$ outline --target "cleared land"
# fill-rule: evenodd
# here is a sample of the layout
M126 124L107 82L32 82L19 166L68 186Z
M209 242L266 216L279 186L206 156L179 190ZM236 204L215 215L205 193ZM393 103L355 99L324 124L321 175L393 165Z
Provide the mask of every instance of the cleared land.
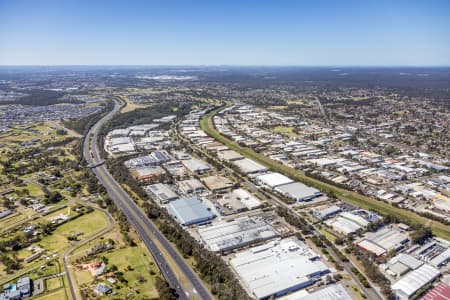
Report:
M103 213L98 211L94 211L76 219L63 224L56 228L56 230L50 235L43 238L38 244L44 248L50 251L59 252L67 248L71 245L67 238L70 234L77 233L83 233L80 239L82 239L104 228L108 225L108 221Z
M122 108L120 112L123 113L129 112L134 110L137 109L146 107L146 105L140 105L136 104L132 101L126 96L121 96L120 98L126 102L126 105Z
M45 280L46 289L50 291L63 287L62 278L60 277L54 277L56 278L52 278Z
M298 136L297 135L294 131L293 133L294 127L281 126L277 126L273 128L273 130L274 132L282 134L290 138L294 138Z
M231 140L221 135L215 128L212 122L212 117L225 107L220 107L206 115L200 120L200 127L212 137L245 156L254 160L264 165L293 179L315 187L323 192L332 194L343 201L354 204L363 208L375 211L384 215L389 214L393 214L400 218L416 223L429 226L435 235L446 239L450 239L450 227L439 222L430 220L424 217L418 215L413 212L394 207L388 204L360 194L352 191L346 190L307 176L302 172L293 168L281 164L269 158L262 154L257 153L249 148L243 147Z
M66 295L65 290L61 288L61 289L58 290L54 292L42 295L42 296L34 298L32 299L45 300L58 300L67 299Z

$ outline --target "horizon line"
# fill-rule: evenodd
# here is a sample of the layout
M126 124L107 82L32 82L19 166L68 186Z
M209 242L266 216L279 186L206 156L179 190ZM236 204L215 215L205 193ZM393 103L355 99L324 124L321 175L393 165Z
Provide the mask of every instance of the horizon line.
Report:
M341 68L358 67L356 68L367 67L393 68L397 67L412 68L426 67L437 68L448 68L450 65L435 65L431 64L403 65L402 64L396 65L394 64L390 65L376 64L372 65L358 64L338 65L340 64L320 65L294 64L290 65L282 64L278 65L262 64L189 64L0 64L0 68L13 67L281 67L279 68L288 67L303 67L326 68Z

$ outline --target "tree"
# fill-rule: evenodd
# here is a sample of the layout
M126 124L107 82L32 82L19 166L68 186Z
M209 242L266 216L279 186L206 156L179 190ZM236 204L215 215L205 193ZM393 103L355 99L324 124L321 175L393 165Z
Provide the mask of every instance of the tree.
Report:
M44 223L41 223L40 225L41 229L44 234L44 235L48 235L51 234L54 229L54 228L53 224L52 224L48 222Z
M56 203L63 199L63 197L58 191L54 191L47 194L45 195L44 199L44 203L47 204L52 203Z
M411 232L411 237L412 243L416 244L423 244L425 241L433 236L433 234L430 228L428 227L421 227L418 229L412 233Z

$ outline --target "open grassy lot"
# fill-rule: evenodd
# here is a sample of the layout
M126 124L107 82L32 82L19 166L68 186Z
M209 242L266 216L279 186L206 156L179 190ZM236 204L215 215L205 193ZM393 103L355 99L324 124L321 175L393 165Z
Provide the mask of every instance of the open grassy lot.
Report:
M275 110L283 110L288 108L288 106L279 105L277 106L272 106L268 107L268 109Z
M4 135L0 139L3 144L9 145L7 144L16 144L19 142L25 142L37 139L39 139L42 141L53 141L57 139L56 130L52 127L50 123L38 123L33 125L25 125L21 126L21 125L14 127L12 132Z
M123 272L123 277L126 281L122 282L119 280L113 285L116 295L112 298L117 299L125 299L129 294L138 299L157 298L158 293L155 287L155 277L160 274L152 258L143 247L141 243L139 246L122 248L117 247L113 250L100 254L99 257L106 257L108 261L107 267L116 266L118 272ZM95 283L93 282L104 281L108 276L115 277L113 273L109 273L102 275L96 280L88 270L84 270L77 268L74 272L77 284L80 286L83 284L92 285ZM96 244L100 241L96 239Z
M39 243L42 247L48 250L56 252L60 252L70 246L70 242L67 240L67 236L73 233L81 232L83 233L82 238L86 237L104 228L108 225L108 221L102 212L97 211L93 211L76 219L63 224L56 228L56 230L50 235L43 238Z
M63 287L62 278L60 277L56 277L54 278L46 279L45 281L46 289L50 291L53 290Z
M20 212L15 212L9 216L4 218L0 221L0 228L5 228L11 226L16 223L21 221L27 218L27 216Z
M126 96L121 96L120 98L126 102L126 105L121 109L121 113L124 113L132 111L136 109L142 108L147 106L143 105L140 105L136 104L132 101Z
M346 202L362 207L362 208L372 210L384 215L389 214L393 214L402 219L415 223L429 226L435 235L446 239L450 239L450 227L439 222L433 221L418 215L413 212L402 209L355 192L340 188L335 186L307 176L302 172L293 168L281 164L269 158L262 154L258 153L247 147L243 147L223 136L215 129L211 118L224 107L222 107L212 111L201 119L200 127L212 137L245 156L254 160L268 167L274 171L279 172L293 179L315 187L325 193L331 193L338 198Z
M124 277L128 282L128 284L123 286L118 290L121 294L125 295L130 292L139 293L140 297L146 296L149 297L157 297L158 293L155 287L155 277L159 272L155 264L149 254L143 250L142 245L120 249L104 255L108 258L109 263L117 266L118 270L124 272Z
M122 287L121 290L125 289L130 289L130 291L134 291L139 290L139 295L145 295L149 297L157 297L158 293L155 288L155 276L159 272L152 258L143 250L142 245L121 249L120 250L114 251L105 255L108 259L109 263L116 265L118 270L124 272L124 277L130 284L126 287ZM151 271L155 275L150 275ZM130 269L127 267L129 266L133 267Z
M294 127L281 126L277 126L273 128L273 131L277 133L280 133L290 138L294 138L297 137L297 134L293 132L294 128Z
M65 290L61 288L53 292L45 294L44 295L33 298L33 299L40 300L63 300L67 299L66 295Z
M42 189L38 184L32 183L28 183L25 187L17 188L17 190L22 190L26 189L29 191L29 195L32 197L40 197L44 195L44 193Z
M105 242L109 240L113 240L115 244L115 248L125 247L126 245L122 240L122 235L120 232L119 226L116 224L113 228L113 229L109 231L97 238L90 241L78 248L72 252L71 257L77 257L84 256L88 250L89 250L95 246L102 242Z
M299 100L290 100L286 101L287 104L292 105L306 105L310 103L312 101L305 99L301 99Z

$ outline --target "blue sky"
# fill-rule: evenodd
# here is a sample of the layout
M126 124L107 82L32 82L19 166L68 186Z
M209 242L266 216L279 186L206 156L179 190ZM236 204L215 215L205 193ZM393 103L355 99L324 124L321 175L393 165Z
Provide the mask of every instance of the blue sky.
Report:
M450 1L400 1L324 1L262 1L169 1L61 0L57 1L37 0L0 0L0 65L101 65L105 64L122 65L355 65L450 65Z

